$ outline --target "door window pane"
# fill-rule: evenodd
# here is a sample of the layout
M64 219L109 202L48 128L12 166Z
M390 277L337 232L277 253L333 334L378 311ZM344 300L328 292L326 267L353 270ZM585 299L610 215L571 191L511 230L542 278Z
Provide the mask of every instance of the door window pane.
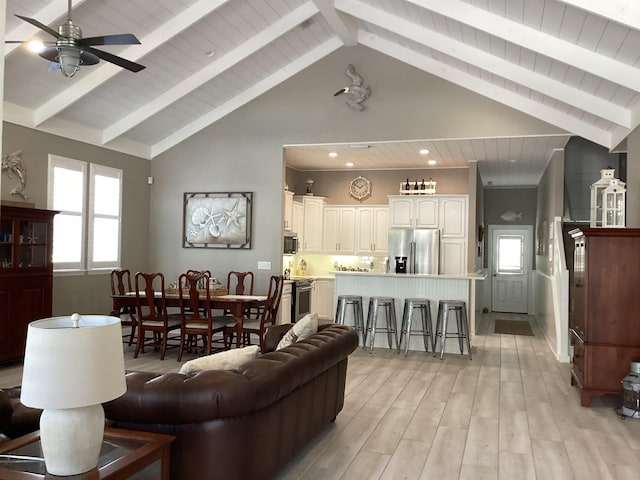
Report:
M524 270L523 240L522 236L506 235L499 235L498 237L497 254L497 274L522 274Z

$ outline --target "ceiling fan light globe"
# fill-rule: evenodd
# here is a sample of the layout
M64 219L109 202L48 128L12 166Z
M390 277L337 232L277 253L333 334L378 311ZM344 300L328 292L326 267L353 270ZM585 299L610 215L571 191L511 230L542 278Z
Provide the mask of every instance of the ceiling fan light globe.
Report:
M79 69L80 61L80 51L76 48L63 47L59 47L57 61L60 67L63 76L68 77L73 77Z

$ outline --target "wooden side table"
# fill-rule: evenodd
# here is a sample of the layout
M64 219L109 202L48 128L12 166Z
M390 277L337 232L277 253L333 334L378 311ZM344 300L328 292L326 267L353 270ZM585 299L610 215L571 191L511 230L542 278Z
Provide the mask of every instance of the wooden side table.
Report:
M124 429L106 428L97 468L82 474L64 477L70 480L121 480L133 478L169 480L169 466L170 444L174 440L173 436ZM7 455L35 457L43 457L41 448L39 430L16 439L0 444L0 480L16 480L57 479L64 478L47 474L44 461L24 461L8 458Z

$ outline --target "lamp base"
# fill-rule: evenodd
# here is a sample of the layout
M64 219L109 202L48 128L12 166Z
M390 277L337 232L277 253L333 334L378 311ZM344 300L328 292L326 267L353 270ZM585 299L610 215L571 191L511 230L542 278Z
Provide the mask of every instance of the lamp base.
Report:
M104 411L101 404L91 406L66 409L44 409L40 421L40 436L47 472L54 475L63 476L76 475L96 468L104 434Z

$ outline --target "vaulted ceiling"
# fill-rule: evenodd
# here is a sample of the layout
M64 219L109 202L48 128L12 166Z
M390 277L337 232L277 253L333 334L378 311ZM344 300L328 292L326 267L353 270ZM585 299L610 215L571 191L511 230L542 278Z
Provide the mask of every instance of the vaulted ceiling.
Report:
M16 123L151 159L218 120L342 46L363 45L612 150L640 123L640 2L633 0L158 0L73 0L73 21L88 36L132 31L143 44L102 48L148 67L135 74L105 62L82 69L71 81L47 69L45 61L17 45L5 45L4 119ZM24 40L34 37L49 41L51 37L13 15L18 14L33 18L55 29L66 20L67 0L7 0L6 40Z

